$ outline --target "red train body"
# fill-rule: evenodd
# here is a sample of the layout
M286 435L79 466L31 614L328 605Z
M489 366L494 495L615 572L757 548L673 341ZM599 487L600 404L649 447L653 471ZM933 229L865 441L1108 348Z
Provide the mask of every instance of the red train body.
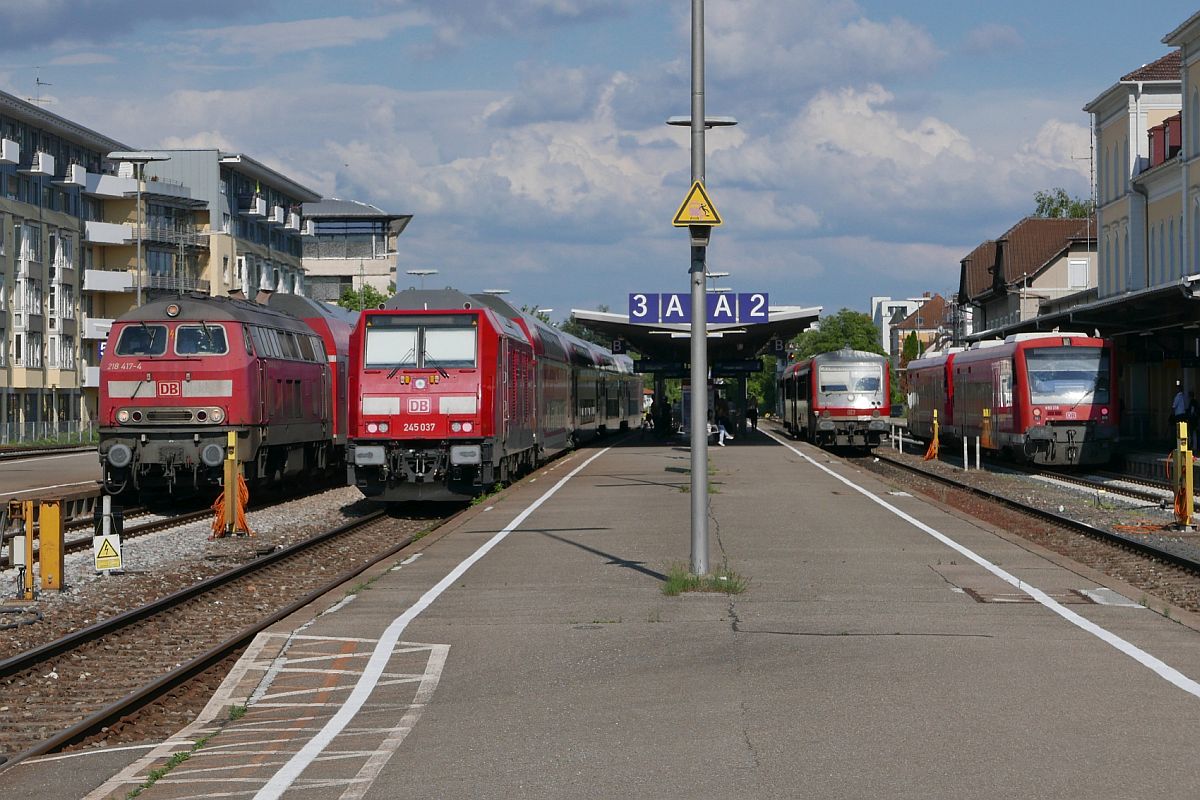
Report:
M149 303L133 310L114 323L100 368L100 460L107 489L166 492L219 486L229 431L237 433L237 456L251 485L340 466L346 442L345 364L353 316L302 297L275 294L267 306L235 299L195 294Z
M351 339L349 482L371 498L389 501L462 499L517 476L575 444L610 428L640 424L641 382L604 350L565 335L489 295L471 296L452 290L409 291L395 295L383 309L364 311Z
M1004 452L1017 459L1038 464L1071 466L1108 463L1118 441L1119 424L1115 388L1115 355L1109 341L1076 333L1014 334L1003 341L980 342L968 349L917 360L909 364L909 428L914 436L927 439L932 436L933 409L937 409L941 436L949 440L979 437L983 449Z
M780 381L784 425L793 434L814 443L829 446L876 447L889 430L887 413L890 409L890 387L887 357L846 347L839 351L820 354L789 366Z

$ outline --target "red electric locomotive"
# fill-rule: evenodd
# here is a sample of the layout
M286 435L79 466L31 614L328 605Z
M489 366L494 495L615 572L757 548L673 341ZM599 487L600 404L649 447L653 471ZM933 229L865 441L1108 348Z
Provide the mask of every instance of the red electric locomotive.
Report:
M623 396L640 396L640 382L628 369L623 372L607 351L562 333L491 295L472 296L450 289L399 292L380 309L364 312L351 339L349 482L371 498L387 501L424 500L459 500L511 479L609 427L640 423L640 411L631 418L621 416ZM618 401L612 419L607 414L608 397Z
M129 312L113 324L100 369L100 462L108 491L168 492L219 487L229 430L237 433L237 456L251 485L340 466L346 441L345 399L345 363L353 315L298 296L274 295L267 306L236 299L195 294L150 302Z
M954 356L951 372L952 420L949 433L956 438L979 436L982 448L1006 453L1017 459L1039 464L1071 466L1106 463L1111 459L1119 434L1115 388L1115 357L1110 342L1078 333L1029 333L1011 335L1002 342L982 342Z
M877 446L890 429L885 413L890 407L890 388L887 358L879 354L853 350L847 346L839 351L823 353L790 366L785 371L779 386L785 426L794 435L824 446Z

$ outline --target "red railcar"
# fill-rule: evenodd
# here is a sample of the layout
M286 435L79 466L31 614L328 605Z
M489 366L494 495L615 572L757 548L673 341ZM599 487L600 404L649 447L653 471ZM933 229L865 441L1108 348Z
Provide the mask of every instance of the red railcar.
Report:
M267 306L236 299L194 294L147 303L114 322L100 367L100 458L105 486L111 491L133 490L144 493L219 486L229 430L237 433L237 456L251 485L340 466L346 442L344 422L338 427L337 355L346 355L353 316L302 297L276 295Z
M471 296L449 289L400 292L381 309L363 312L351 340L349 482L371 498L387 501L462 499L520 475L575 444L610 428L640 424L640 407L631 414L607 416L608 397L641 396L640 380L600 347L570 337L490 295Z
M938 408L941 435L947 441L978 437L984 450L1005 453L1018 460L1040 464L1069 466L1108 463L1118 441L1119 424L1115 380L1116 368L1114 350L1109 341L1077 333L1030 333L977 343L964 351L910 363L909 426L915 436L929 438L932 408Z
M872 447L878 445L889 429L886 413L890 408L890 385L887 359L883 355L846 348L838 351L823 353L789 366L780 381L784 426L795 435L821 445Z

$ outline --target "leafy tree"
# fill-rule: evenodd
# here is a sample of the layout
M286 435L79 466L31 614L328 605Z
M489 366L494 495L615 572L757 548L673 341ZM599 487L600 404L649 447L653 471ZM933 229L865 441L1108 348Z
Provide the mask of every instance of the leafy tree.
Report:
M762 359L764 367L762 371L747 376L747 392L749 396L757 397L760 414L769 411L773 411L775 407L776 389L776 366L777 358L773 356L763 356Z
M612 343L611 336L592 330L578 320L573 315L563 321L556 327L569 334L604 347L610 347ZM606 304L597 305L597 311L603 313L608 312L609 308Z
M1085 200L1078 197L1073 198L1069 197L1065 189L1057 187L1052 189L1036 192L1034 197L1036 206L1034 216L1042 218L1085 218L1091 215L1094 209L1091 200Z
M391 295L382 293L368 283L359 289L348 287L344 290L337 304L346 310L359 311L366 309L376 308L387 300Z
M537 306L525 305L521 305L521 311L531 315L548 325L553 325L553 324L549 315L546 311L539 310Z
M833 315L823 317L816 328L801 333L794 341L796 358L803 359L821 353L839 350L848 345L853 349L887 355L881 344L881 334L869 315L844 308Z
M908 334L904 341L902 349L900 362L902 367L906 366L910 361L920 357L924 349L915 331Z

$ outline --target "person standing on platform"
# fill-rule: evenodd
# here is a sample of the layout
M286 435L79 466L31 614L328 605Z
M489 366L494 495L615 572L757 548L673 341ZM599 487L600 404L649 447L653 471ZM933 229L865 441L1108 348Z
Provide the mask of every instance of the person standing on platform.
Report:
M751 425L751 430L757 430L758 414L759 414L757 397L751 395L748 400L746 415Z
M1177 381L1177 391L1172 402L1172 406L1170 438L1174 440L1177 434L1176 423L1187 421L1188 405L1181 383Z

